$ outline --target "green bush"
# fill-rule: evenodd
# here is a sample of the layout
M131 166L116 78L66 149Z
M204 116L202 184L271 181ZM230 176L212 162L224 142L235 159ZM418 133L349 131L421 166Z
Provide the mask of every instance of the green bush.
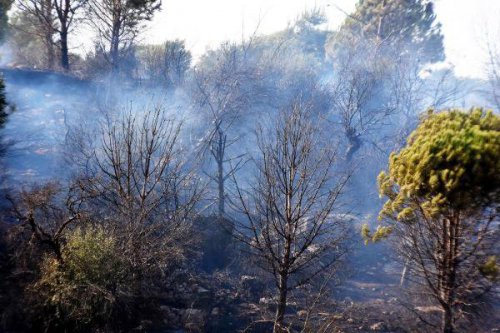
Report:
M51 331L65 330L69 329L75 331L94 329L106 326L115 311L115 307L121 294L126 294L127 283L125 283L128 273L128 264L120 255L115 238L111 235L107 235L103 228L92 228L86 230L78 229L72 232L63 248L61 262L50 256L44 257L41 267L40 279L31 286L28 291L36 296L36 302L42 311L37 311L44 326Z

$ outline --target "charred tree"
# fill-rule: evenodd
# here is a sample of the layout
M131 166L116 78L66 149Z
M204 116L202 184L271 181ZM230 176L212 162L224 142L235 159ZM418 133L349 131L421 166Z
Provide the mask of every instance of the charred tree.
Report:
M241 208L248 221L237 224L236 237L247 244L251 249L257 264L272 275L277 291L277 306L273 332L288 332L285 317L288 302L289 292L312 281L323 273L338 268L347 251L346 242L348 235L348 220L337 211L341 193L349 177L345 175L333 174L337 154L327 146L321 145L320 135L307 104L296 100L288 110L282 111L270 132L260 129L258 136L259 155L255 167L257 171L255 182L247 191L238 185L237 192Z
M201 151L202 155L210 151L210 156L217 166L214 174L205 173L217 185L217 214L221 219L226 212L226 203L227 195L226 182L245 164L245 153L231 154L228 149L240 142L240 136L235 130L249 109L251 97L255 97L256 91L252 90L252 86L245 86L257 79L257 73L252 67L245 63L246 50L230 44L226 44L221 47L217 62L209 68L203 67L196 70L195 76L194 99L197 105L204 113L205 118L209 122L210 126L204 136Z

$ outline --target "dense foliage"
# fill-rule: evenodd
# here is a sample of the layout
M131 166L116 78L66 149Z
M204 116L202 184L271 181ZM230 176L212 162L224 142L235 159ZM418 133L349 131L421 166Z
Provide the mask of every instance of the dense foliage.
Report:
M500 118L491 111L486 112L480 109L475 109L469 112L454 110L437 113L429 112L415 132L409 137L407 147L397 153L391 155L388 173L382 172L379 177L380 193L389 198L381 212L381 216L393 218L403 222L411 222L416 210L423 209L427 217L436 217L451 210L484 209L498 198L500 183Z
M454 109L435 113L431 110L424 116L416 130L409 136L407 145L401 151L391 154L388 171L380 174L378 178L380 194L388 198L378 217L390 225L379 227L372 236L366 226L362 229L364 238L376 241L393 233L397 240L396 249L413 277L413 282L425 291L424 295L442 309L442 332L452 333L466 321L471 321L489 305L487 295L497 284L498 267L496 259L500 237L498 229L498 213L500 178L500 117L492 112L476 108L466 112Z
M440 24L436 22L436 18L431 1L423 0L362 0L357 3L355 12L346 19L339 31L338 36L334 37L337 41L337 50L342 52L339 46L352 44L353 41L362 41L374 44L380 54L384 55L414 57L423 63L440 61L444 59L443 37L440 31Z
M126 280L129 273L128 264L120 254L116 239L102 228L84 230L77 229L68 235L68 239L62 250L62 261L47 255L41 263L41 278L28 288L26 292L35 298L34 303L40 316L39 320L41 325L52 331L62 330L70 328L74 331L85 331L107 326L112 319L112 315L118 313L117 309L123 301L124 296L130 293L130 287Z

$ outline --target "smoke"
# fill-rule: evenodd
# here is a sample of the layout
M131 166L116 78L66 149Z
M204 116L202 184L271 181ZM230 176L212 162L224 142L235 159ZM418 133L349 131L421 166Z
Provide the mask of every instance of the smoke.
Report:
M132 77L101 75L88 80L57 73L24 69L3 68L7 97L14 110L2 131L7 150L4 163L8 187L19 188L49 181L70 182L87 166L88 154L100 151L105 125L115 124L128 115L133 114L139 121L150 110L160 107L163 117L181 125L178 158L188 162L183 167L195 170L197 179L206 192L198 210L206 216L217 211L218 185L215 180L219 167L212 156L210 141L219 125L228 143L225 150L224 167L227 177L225 194L227 198L226 214L237 221L242 218L231 199L235 193L235 186L249 190L258 175L254 164L260 159L256 131L261 127L264 133L271 133L276 119L295 102L305 103L315 118L315 124L322 135L317 144L337 151L338 164L335 173L354 172L343 194L341 211L335 213L349 219L351 231L354 236L362 224L377 224L376 216L382 203L378 196L376 180L380 171L386 168L389 154L405 145L407 136L416 128L420 115L429 108L471 107L475 105L489 106L484 95L485 81L455 77L452 67L444 63L414 67L418 60L410 56L403 62L391 65L394 69L390 76L385 74L388 63L369 62L371 48L362 48L344 64L336 63L329 55L327 39L335 33L323 28L321 21L308 18L280 32L266 36L255 36L241 43L225 43L201 57L195 67L189 68L183 80L174 85L139 74L133 64L123 70ZM356 250L349 260L358 271L352 272L351 280L389 285L397 282L398 267L390 260L387 245L381 244L368 248L360 241L351 245ZM348 282L346 289L339 289L337 296L365 298L370 296L350 288ZM1 66L12 64L11 50L3 46ZM369 277L366 272L374 263L381 266ZM353 94L359 94L357 103L348 104ZM364 88L373 90L363 96Z
M272 123L272 119L296 97L313 102L324 131L330 136L327 140L345 154L353 144L346 135L346 128L335 102L340 99L338 84L344 88L349 76L329 58L328 39L332 32L325 30L320 12L308 13L286 29L268 36L255 36L241 43L226 43L202 56L194 68L189 68L183 82L174 86L141 78L116 79L109 75L99 76L91 80L82 80L60 74L40 71L4 69L8 99L16 110L11 116L4 130L5 140L16 142L8 148L7 172L12 183L23 184L70 176L76 167L71 146L68 142L78 136L98 146L99 129L103 121L112 121L130 112L138 115L146 109L161 105L164 116L182 124L180 142L184 150L194 160L204 158L200 173L212 175L216 167L209 157L200 155L213 128L214 119L205 101L200 100L197 73L203 73L207 91L213 95L222 93L215 91L223 84L228 101L221 97L218 102L228 102L234 118L225 130L230 140L238 141L227 149L228 156L244 156L247 161L256 156L255 127ZM354 158L350 163L358 169L350 189L359 204L372 213L374 203L378 203L375 180L378 172L384 168L389 152L402 146L406 137L415 128L420 113L430 107L439 108L456 106L465 107L480 104L486 104L476 81L455 78L452 68L435 66L425 67L416 73L409 73L402 63L397 81L391 82L389 77L366 105L366 109L380 119L356 123L360 149L353 152ZM373 70L367 63L353 60L349 72L364 77ZM248 179L253 170L249 162L238 172L241 178ZM12 63L8 46L3 46L2 64ZM370 49L360 48L355 59L369 59ZM380 110L382 103L392 111L385 114ZM123 72L134 73L132 66ZM353 118L361 117L364 110Z
M4 43L0 45L0 67L4 67L11 66L15 58L14 57L14 53L11 47L8 43Z
M16 142L8 148L7 172L12 183L25 184L32 182L42 182L52 178L71 177L76 163L71 157L74 152L68 140L85 139L91 145L99 145L99 129L104 121L112 121L128 113L140 114L146 109L161 105L164 116L182 124L180 142L185 152L194 160L204 158L200 173L212 175L216 168L209 156L201 154L213 129L214 120L204 97L200 98L199 73L204 74L205 89L212 95L214 104L219 93L220 103L233 104L225 107L233 113L233 120L224 128L229 139L238 142L227 148L228 157L243 156L247 161L256 157L255 127L272 123L272 119L296 97L314 102L317 115L322 121L323 131L329 134L324 143L334 144L342 154L353 153L353 161L345 161L358 169L349 190L359 206L366 207L357 211L373 212L378 203L375 179L379 171L384 168L390 152L402 146L407 136L417 125L420 113L430 107L441 108L456 106L468 108L473 105L486 105L480 88L484 83L455 77L452 68L442 65L424 66L416 72L409 71L404 62L399 66L396 78L382 78L375 84L377 89L357 114L350 115L356 123L346 124L336 104L346 92L349 75L355 79L377 74L371 63L365 61L371 57L369 47L358 48L348 67L344 70L330 58L331 41L336 32L326 30L321 10L305 14L284 30L267 36L254 36L240 43L226 43L202 56L194 68L189 68L182 83L170 86L140 76L133 77L137 69L131 61L122 72L131 74L132 78L114 78L109 75L102 75L90 80L82 80L61 74L39 71L5 69L8 99L16 108L5 128L5 140ZM249 162L238 172L241 178L248 179L253 170ZM8 46L3 45L2 65L12 62ZM352 126L358 143L349 139L346 125ZM370 45L369 41L357 41L364 45ZM408 63L419 62L410 57Z

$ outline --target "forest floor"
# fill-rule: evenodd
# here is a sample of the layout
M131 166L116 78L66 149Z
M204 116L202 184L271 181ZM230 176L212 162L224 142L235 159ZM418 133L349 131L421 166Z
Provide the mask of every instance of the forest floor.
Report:
M440 330L436 327L431 326L420 320L419 316L430 319L434 322L439 322L440 309L432 306L418 307L411 307L405 302L406 296L405 290L406 284L399 286L403 267L395 261L389 248L381 244L376 244L361 249L353 260L354 267L362 267L338 288L334 298L342 301L334 314L324 320L332 328L326 331L330 333L367 332L399 332L432 333ZM461 332L487 333L500 332L500 305L494 305L483 317L464 330L457 330Z

